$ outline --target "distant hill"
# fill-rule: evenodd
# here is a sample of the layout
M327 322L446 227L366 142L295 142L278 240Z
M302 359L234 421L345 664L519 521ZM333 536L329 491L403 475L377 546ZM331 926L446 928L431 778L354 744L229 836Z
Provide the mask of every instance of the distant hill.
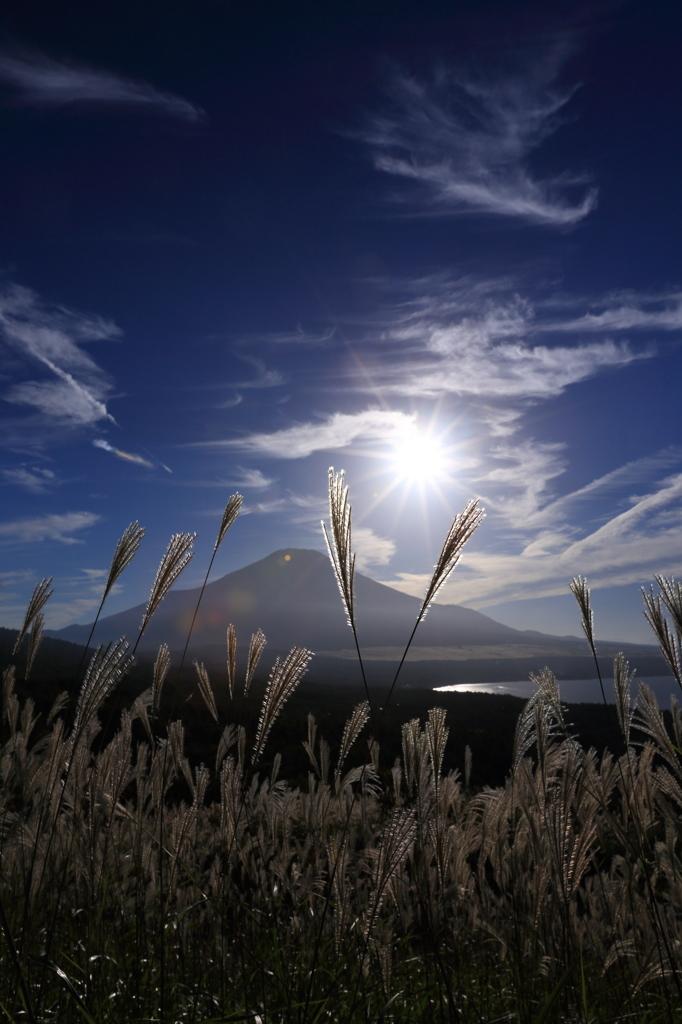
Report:
M288 649L294 645L305 646L323 656L350 661L355 658L353 641L328 557L316 551L288 547L207 585L192 635L192 651L224 650L227 624L235 626L240 647L247 645L251 634L261 627L267 637L269 649ZM411 661L442 663L485 661L498 665L509 660L538 663L538 659L583 658L588 654L585 641L572 637L554 637L533 631L518 631L476 611L456 605L433 605L418 630ZM398 659L415 623L421 601L356 572L356 616L362 653L368 661L392 662ZM171 591L159 608L141 642L139 650L156 650L163 641L173 649L183 648L199 594L199 588ZM94 644L114 640L124 635L135 642L144 610L143 604L100 620L93 639ZM91 628L87 623L50 631L48 635L79 644L86 642ZM650 658L659 654L653 645L601 645L604 656L612 657L616 649L628 648Z

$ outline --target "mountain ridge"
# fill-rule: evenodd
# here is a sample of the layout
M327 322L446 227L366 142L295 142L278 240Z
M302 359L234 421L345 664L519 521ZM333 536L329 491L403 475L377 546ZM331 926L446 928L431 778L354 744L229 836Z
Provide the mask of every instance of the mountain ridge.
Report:
M294 645L325 652L340 652L352 646L352 637L329 558L318 551L286 547L207 584L189 645L193 650L206 645L224 644L228 623L234 624L240 644L247 642L251 634L261 627L270 647L288 649ZM558 637L533 631L515 630L465 606L433 604L420 626L413 645L417 648L482 648L502 645L510 650L559 646L569 652L585 645L578 637ZM362 649L404 648L421 606L421 599L403 593L357 572L355 578L357 628ZM139 651L155 649L164 641L172 648L184 646L201 587L170 591L158 609L140 643ZM144 603L100 619L91 643L111 642L123 635L136 639L145 607ZM46 635L80 644L86 642L92 624L74 624L58 630L46 630Z

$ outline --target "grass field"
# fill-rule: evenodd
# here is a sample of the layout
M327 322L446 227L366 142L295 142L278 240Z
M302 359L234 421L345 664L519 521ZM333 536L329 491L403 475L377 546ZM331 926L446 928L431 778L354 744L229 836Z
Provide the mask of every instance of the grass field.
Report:
M398 690L321 693L302 684L310 652L296 649L276 661L265 678L257 667L265 638L253 636L245 659L235 636L228 634L225 679L212 681L206 668L171 664L163 647L154 664L132 669L127 641L97 650L47 711L46 695L29 675L41 635L48 585L36 589L15 660L3 674L0 760L0 1011L8 1021L98 1021L413 1022L675 1021L682 1020L682 713L675 702L665 715L644 685L632 705L628 667L621 657L614 664L615 707L585 707L583 725L594 737L580 744L576 709L565 710L552 671L540 673L532 700L441 694L425 712L423 695ZM341 477L330 475L330 554L354 636L350 510ZM662 578L646 609L670 669L680 682L681 588ZM423 604L425 612L481 518L474 502L453 522ZM191 542L174 539L152 587L147 622L186 562ZM140 538L130 527L115 554L108 588L132 558ZM583 580L573 581L589 646L594 649L589 593ZM225 511L216 551L240 508L235 496Z

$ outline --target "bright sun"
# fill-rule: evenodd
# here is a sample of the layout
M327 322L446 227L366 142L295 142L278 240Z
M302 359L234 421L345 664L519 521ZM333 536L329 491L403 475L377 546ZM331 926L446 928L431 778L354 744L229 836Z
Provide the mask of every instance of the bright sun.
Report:
M447 459L444 451L438 440L432 436L416 431L394 442L391 461L395 466L401 478L417 482L424 482L434 481L447 475Z

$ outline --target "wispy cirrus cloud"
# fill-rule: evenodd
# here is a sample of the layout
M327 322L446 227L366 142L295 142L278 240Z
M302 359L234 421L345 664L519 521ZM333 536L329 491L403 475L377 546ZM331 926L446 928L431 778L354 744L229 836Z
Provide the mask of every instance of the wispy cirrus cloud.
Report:
M121 459L148 468L154 468L154 463L138 454L126 452L113 446L104 439L94 439L93 445L112 454Z
M237 343L252 345L255 341L272 346L305 346L313 348L323 348L333 341L337 332L336 326L329 327L315 332L304 330L301 324L297 324L294 330L263 333L256 335L248 335L237 339Z
M247 489L265 489L271 486L275 481L265 476L260 469L256 469L244 468L238 467L235 473L226 481L221 481L221 484L240 487Z
M675 457L671 449L654 457L635 461L536 511L525 521L520 514L514 531L508 519L504 545L468 546L457 570L438 597L444 603L459 603L479 609L509 601L541 598L566 594L568 582L575 574L586 575L594 588L642 584L650 581L654 572L677 575L682 571L682 471L652 480L650 475ZM403 573L386 583L406 593L421 595L428 575ZM583 515L579 520L569 512L574 500L583 504ZM628 496L626 488L638 482L645 487L644 493ZM494 525L497 510L491 505L489 521ZM593 517L584 506L588 501L593 502ZM682 457L677 453L676 465L682 464ZM611 499L605 511L604 500ZM619 494L611 493L620 485Z
M2 470L2 475L8 484L20 487L33 494L45 494L56 482L56 474L51 470L40 467L20 467Z
M652 330L669 331L682 330L682 292L677 291L654 296L638 295L632 292L610 296L601 306L599 312L589 312L576 317L545 323L543 329L548 332L587 333L595 333L637 330Z
M393 540L379 536L370 527L356 527L353 531L353 548L356 558L356 566L359 572L374 566L382 566L388 564L395 554L396 546Z
M252 433L242 438L198 443L188 446L211 449L229 448L280 459L296 459L306 457L316 451L344 449L357 440L385 441L403 435L413 430L415 417L398 411L370 410L353 414L335 413L318 422L307 422L270 433Z
M249 356L242 355L241 358L245 361L253 365L257 372L257 376L253 379L235 384L233 387L237 389L258 389L276 387L281 386L284 382L284 377L279 371L268 369L262 360Z
M514 282L455 280L438 276L405 283L403 298L386 306L374 324L367 324L366 336L377 356L374 363L365 357L371 368L371 381L367 383L365 372L356 374L358 387L403 396L432 398L450 394L492 403L491 414L500 424L502 434L510 424L510 412L500 412L520 401L545 400L560 395L568 386L586 380L603 370L619 368L654 354L652 347L634 349L627 340L600 337L589 341L589 319L585 316L560 319L518 292ZM550 333L560 330L580 337L558 345ZM551 344L541 339L549 331Z
M192 122L198 122L206 117L201 108L180 97L157 89L148 83L135 81L108 71L64 61L57 61L37 52L11 52L0 53L0 78L17 89L23 103L33 105L59 107L75 104L104 104L133 106Z
M70 513L46 515L32 518L18 519L10 522L0 523L0 542L27 543L41 542L47 540L55 540L69 545L83 543L79 538L73 536L73 534L92 526L101 519L99 515L87 512L74 512Z
M596 207L597 189L588 187L584 176L562 171L552 177L535 177L529 166L530 155L562 124L562 111L576 89L561 89L554 84L566 54L563 45L532 59L521 73L485 79L441 67L427 84L396 68L389 84L390 108L371 116L356 135L370 147L376 169L423 186L417 200L425 212L444 214L468 212L500 216L553 227L571 227Z
M19 380L4 391L2 398L11 404L28 406L37 411L38 417L30 423L22 422L19 429L39 431L56 426L63 428L87 427L102 421L115 422L106 407L106 397L111 387L108 377L82 347L83 342L110 339L120 336L121 332L112 322L47 305L30 289L14 285L0 292L0 337L4 343L5 359L9 369L6 375L15 379L37 369L43 371L40 379Z

